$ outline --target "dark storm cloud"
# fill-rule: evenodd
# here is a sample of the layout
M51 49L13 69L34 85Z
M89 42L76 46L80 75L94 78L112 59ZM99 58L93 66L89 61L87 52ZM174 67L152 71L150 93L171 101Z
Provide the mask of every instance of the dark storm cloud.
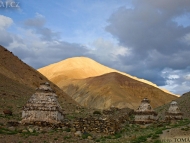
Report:
M128 72L132 74L136 72L139 77L151 80L157 84L162 83L166 83L160 73L166 67L172 68L174 70L181 69L185 69L190 63L187 61L190 61L190 50L189 45L182 40L186 35L190 33L190 26L183 27L183 25L179 25L176 21L176 18L190 13L190 0L184 0L181 1L177 0L161 0L157 1L147 0L133 0L133 8L129 9L122 7L120 8L110 17L109 22L110 23L106 28L106 30L118 39L121 45L131 48L131 54L126 56L121 56L120 58L124 65L133 65L132 70ZM153 76L149 77L151 72L155 72ZM141 71L146 71L144 73Z
M19 46L14 46L14 48L9 48L9 50L10 50L21 59L29 65L36 69L46 66L53 63L58 62L64 59L77 56L86 56L87 52L88 54L88 49L78 44L70 43L62 41L58 41L55 43L47 43L43 46L39 47L33 47L32 45L28 45L25 43L21 44L21 42ZM14 41L19 40L15 38ZM44 42L48 42L46 41L41 41Z
M140 71L138 70L133 71L132 75L133 74L136 75L138 77L142 77L142 78L157 84L158 86L162 86L166 85L166 82L164 78L163 78L159 69L145 69L141 70Z
M18 42L20 42L20 45L18 46L14 46L14 48L10 50L21 59L29 65L36 69L46 66L53 63L58 62L64 59L77 56L84 56L88 53L88 49L78 44L65 42L65 41L58 40L56 41L51 41L41 40L41 42L45 43L45 44L37 46L34 46L30 44L23 43L17 38L13 39ZM36 45L35 42L37 42L38 44L38 41L32 41L34 42L33 44Z
M73 44L62 41L59 42L59 43L47 46L37 52L37 58L33 59L27 59L25 60L31 63L29 64L34 66L33 67L37 69L48 65L53 63L58 62L64 59L72 57L81 56L85 56L85 54L89 51L86 48L81 46L77 44Z

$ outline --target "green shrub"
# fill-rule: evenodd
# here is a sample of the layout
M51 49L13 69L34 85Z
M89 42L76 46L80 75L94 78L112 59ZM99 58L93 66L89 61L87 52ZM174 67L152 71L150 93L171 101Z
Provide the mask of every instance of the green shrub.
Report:
M93 114L97 114L101 115L101 112L99 111L94 111Z
M156 141L153 142L155 143L161 143L161 141L160 140L156 140Z
M70 136L65 136L64 139L70 139L72 137Z
M66 128L65 130L66 132L70 132L72 130L70 128Z
M0 134L2 134L13 135L18 133L17 130L13 131L10 130L5 128L0 128Z
M129 118L131 119L129 120L134 120L135 116L133 115L132 114Z
M113 138L110 136L105 137L108 139L109 139Z
M68 119L75 119L75 116L71 115L67 116Z
M159 137L159 135L155 134L153 136L152 134L152 139L155 139Z
M82 138L85 139L89 137L87 136L92 136L90 134L85 132L85 133L82 134Z
M146 136L148 137L148 138L152 136L152 134L150 134Z
M181 128L181 130L188 131L190 129L188 128Z
M120 138L122 135L120 133L117 133L113 136L115 136L115 139Z
M141 136L137 139L141 142L145 142L147 139L147 137L145 136Z
M136 143L145 142L147 140L147 136L141 136L136 139L132 141L132 143Z
M154 133L157 134L162 134L163 133L162 130L158 130Z

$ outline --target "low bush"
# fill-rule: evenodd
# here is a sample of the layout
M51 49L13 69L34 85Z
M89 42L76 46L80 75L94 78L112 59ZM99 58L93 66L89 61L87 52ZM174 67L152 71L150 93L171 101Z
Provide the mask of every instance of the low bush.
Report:
M86 132L82 134L82 138L85 139L89 137L87 136L92 136L88 133Z
M65 130L66 132L70 132L72 130L70 128L66 128Z
M163 133L162 130L158 130L154 133L157 134L162 134Z
M99 111L94 111L93 114L97 114L101 115L101 112Z
M13 135L18 133L17 130L13 131L9 130L10 129L2 128L1 126L0 130L0 134L2 134Z
M160 140L156 140L156 141L153 142L155 143L161 143L161 141Z
M115 139L120 138L123 136L119 133L117 133L114 135Z
M64 139L70 139L72 137L70 136L65 136Z
M141 136L132 141L132 143L138 143L145 142L147 140L147 136Z
M152 134L152 139L155 139L159 137L159 135L155 134L153 136Z

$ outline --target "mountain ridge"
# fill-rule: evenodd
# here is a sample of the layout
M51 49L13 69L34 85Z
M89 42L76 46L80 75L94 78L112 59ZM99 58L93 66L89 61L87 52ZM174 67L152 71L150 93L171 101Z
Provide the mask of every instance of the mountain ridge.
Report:
M111 68L105 66L87 57L72 57L74 58L69 58L44 67L43 67L37 70L44 75L50 80L52 81L52 78L54 78L58 76L62 76L64 75L66 79L82 79L90 77L93 77L101 75L112 72L117 72L124 75L134 79L141 82L145 83L160 89L160 88L155 84L147 80L138 78ZM178 96L164 89L161 89L162 90L165 92L173 95ZM57 79L55 83L59 82L58 79ZM74 74L71 73L76 73ZM93 69L92 67L93 65ZM59 80L61 80L60 78Z

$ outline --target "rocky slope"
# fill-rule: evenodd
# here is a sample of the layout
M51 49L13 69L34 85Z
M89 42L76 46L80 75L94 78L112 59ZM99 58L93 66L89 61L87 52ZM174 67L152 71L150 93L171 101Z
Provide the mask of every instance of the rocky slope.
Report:
M177 97L164 92L163 91L159 89L144 83L138 81L118 73L114 72L115 73L110 73L95 77L88 78L79 80L74 80L70 81L70 84L66 83L67 84L62 83L60 88L64 91L79 103L84 106L89 107L95 108L104 109L108 108L112 106L120 108L128 107L133 109L137 109L142 99L146 97L151 100L151 104L153 108L157 107L177 98L179 97Z
M41 83L46 81L50 82L51 86L56 92L59 96L59 99L62 105L71 107L71 103L74 106L78 104L69 96L61 90L54 84L41 74L37 71L23 62L17 57L12 54L11 52L4 48L5 47L0 46L0 98L0 112L5 109L10 109L16 112L20 112L21 110L20 108L24 105L29 98L35 91L35 90L39 85ZM70 109L68 108L66 107L66 109Z
M183 117L186 118L190 119L190 92L186 92L188 93L185 93L180 97L176 99L177 102L180 109L184 115ZM170 103L166 104L157 108L156 107L156 111L158 111L160 115L160 116L164 115L167 110L168 110Z

